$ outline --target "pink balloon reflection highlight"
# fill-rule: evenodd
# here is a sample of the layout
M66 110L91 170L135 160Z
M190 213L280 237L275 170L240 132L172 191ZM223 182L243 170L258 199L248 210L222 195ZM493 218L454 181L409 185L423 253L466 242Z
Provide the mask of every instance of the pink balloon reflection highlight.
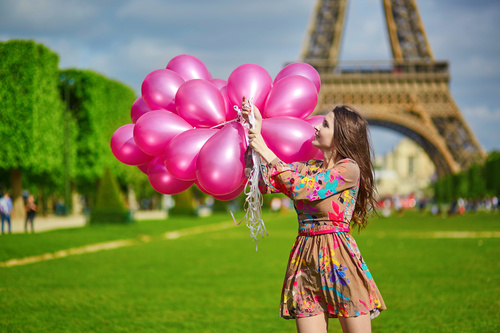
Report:
M219 131L215 129L197 128L199 129L191 129L179 134L170 141L165 151L165 160L168 171L181 180L196 180L196 160L200 151L200 150L210 137Z
M167 144L177 135L189 129L193 129L191 125L179 116L171 112L162 110L148 112L141 117L140 117L135 125L134 132L134 138L138 146L145 152L151 155L163 155Z
M185 81L196 79L210 80L211 76L207 68L202 61L195 57L187 54L182 54L184 55L179 55L171 59L167 65L166 68L174 71L180 75Z
M238 123L230 123L225 126L210 138L201 149L196 162L196 173L198 182L202 188L215 196L225 195L233 192L240 186L245 177L244 173L245 133L242 125Z
M121 162L128 165L138 165L143 164L151 160L154 157L148 154L147 154L140 149L136 144L133 137L134 125L132 124L128 124L122 126L116 130L112 136L110 144L111 150L114 156Z
M302 76L296 75L292 75L283 78L274 85L270 92L264 108L263 116L267 118L281 116L288 116L300 118L305 118L311 114L316 106L318 97L318 93L313 83L308 79Z
M284 162L289 163L300 161L306 161L315 157L318 149L312 145L315 133L313 127L306 121L298 118L288 117L276 117L272 118L264 119L262 125L262 135L269 148Z
M189 188L194 182L181 180L175 177L166 169L163 156L156 156L151 162L148 169L148 179L151 185L157 192L170 195L179 193Z
M192 126L201 127L211 127L224 122L226 118L225 112L226 106L221 92L212 84L204 80L194 79L184 83L179 89L175 97L175 101L177 112L182 118L189 122Z
M179 88L185 81L178 73L168 69L158 69L148 74L142 84L141 91L145 104L152 110L162 109L175 112L174 98L176 93Z

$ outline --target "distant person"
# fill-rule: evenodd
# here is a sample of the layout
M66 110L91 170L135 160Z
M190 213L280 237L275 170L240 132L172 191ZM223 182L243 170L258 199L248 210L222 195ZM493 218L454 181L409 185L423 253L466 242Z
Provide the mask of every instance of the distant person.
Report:
M5 195L0 199L0 210L1 216L2 230L2 234L4 234L4 222L7 221L9 230L9 233L11 233L11 214L13 207L12 201L8 192L7 192L3 194Z
M499 200L497 196L494 196L491 201L492 203L492 208L494 211L498 209L499 205Z
M381 295L350 231L357 226L361 228L366 226L369 210L375 209L373 171L367 123L351 106L338 106L326 115L323 122L315 126L315 135L312 144L323 152L324 160L312 160L288 164L281 161L267 145L261 134L262 117L258 109L249 105L247 99L243 98L242 114L246 120L252 112L255 116L255 126L249 130L249 146L262 157L262 177L260 187L262 194L280 192L292 199L298 216L298 235L290 255L282 289L280 315L286 319L295 319L298 332L327 333L329 318L338 318L344 333L371 332L371 319L376 317L386 308Z
M271 199L270 206L272 211L275 212L279 211L281 209L282 203L280 198L276 197L275 197Z
M31 224L31 230L33 234L34 232L34 219L37 211L37 207L35 203L34 204L34 199L33 195L29 195L27 198L26 206L25 207L26 211L25 230L26 234L28 231L28 223Z

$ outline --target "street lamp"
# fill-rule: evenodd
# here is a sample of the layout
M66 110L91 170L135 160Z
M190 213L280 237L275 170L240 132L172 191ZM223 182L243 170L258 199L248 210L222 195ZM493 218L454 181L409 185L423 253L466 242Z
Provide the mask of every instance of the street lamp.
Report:
M70 96L69 92L70 86L73 86L75 82L74 78L68 77L64 74L60 76L60 80L64 86L64 99L66 103L66 110L64 113L64 203L65 207L64 212L65 215L69 215L72 210L72 194L70 172L70 121L71 117Z

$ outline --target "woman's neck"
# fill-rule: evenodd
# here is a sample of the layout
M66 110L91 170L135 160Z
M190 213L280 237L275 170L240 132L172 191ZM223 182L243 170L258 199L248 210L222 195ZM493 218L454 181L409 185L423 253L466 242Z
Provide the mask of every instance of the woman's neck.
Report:
M323 167L325 169L329 169L333 167L340 159L340 156L330 150L328 151L322 151L324 156Z

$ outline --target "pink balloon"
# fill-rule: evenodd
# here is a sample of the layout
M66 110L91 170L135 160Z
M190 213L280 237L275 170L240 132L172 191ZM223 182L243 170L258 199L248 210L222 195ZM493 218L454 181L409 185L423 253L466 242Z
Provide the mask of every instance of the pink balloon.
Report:
M237 188L241 186L242 182L245 177L244 172L245 163L244 159L245 147L245 133L242 124L233 122L226 125L210 138L201 149L196 162L196 173L198 182L202 188L215 196L224 195L234 192Z
M319 149L317 149L317 152L314 158L315 159L320 160L324 160L324 156L323 152Z
M157 192L170 195L179 193L189 188L194 182L192 181L186 181L178 179L168 172L165 166L163 156L156 156L151 162L148 169L148 179L151 185Z
M235 191L225 195L219 195L221 196L213 195L213 196L215 199L223 201L227 201L232 200L239 196L242 193L246 186L247 180L245 179L242 185L235 190Z
M211 127L224 122L226 118L225 111L226 107L222 94L214 85L207 81L198 79L193 79L184 83L179 89L175 97L175 101L177 113L192 125L202 127Z
M217 89L221 90L223 87L227 86L227 81L222 79L215 78L208 81L217 87Z
M133 134L134 128L134 124L127 124L117 129L112 136L110 144L111 149L114 156L121 162L128 165L139 165L147 162L151 160L153 156L147 154L140 149L136 144L134 140Z
M315 68L307 63L298 62L296 63L292 63L286 66L279 72L274 81L274 85L280 80L285 77L293 75L300 75L305 77L309 79L315 86L318 92L319 92L321 85L321 79L319 74Z
M317 125L322 123L325 117L324 115L314 115L316 116L312 116L306 119L305 120L313 126L313 128ZM324 156L321 150L319 149L318 149L316 154L315 159L324 160Z
M185 81L178 73L168 69L158 69L147 75L142 84L141 90L144 101L151 110L162 109L175 112L174 98L176 93L179 88Z
M135 124L140 117L144 114L150 111L151 111L144 101L142 97L142 96L136 99L133 104L131 108L131 118L133 123Z
M215 129L199 128L200 129L192 129L181 133L171 140L165 151L165 158L167 169L174 176L182 180L196 180L196 160L200 151L200 150L210 137L219 131Z
M275 117L262 120L262 135L269 148L284 162L289 163L300 161L305 161L314 158L318 150L312 143L315 133L315 131L309 123L302 119L290 117Z
M208 70L201 60L191 55L184 54L175 57L170 60L166 67L166 68L174 71L180 75L185 81L196 79L210 80L211 76Z
M318 93L313 83L308 79L302 76L297 75L293 75L282 78L274 85L269 95L264 108L263 116L266 118L281 116L290 116L304 119L311 114L316 106L318 97Z
M230 75L228 79L227 90L229 99L232 105L238 105L240 109L242 106L242 99L245 95L250 101L253 97L253 103L259 110L263 110L266 99L272 87L272 78L266 70L260 66L255 64L245 64L236 68Z
M140 117L134 127L134 139L138 146L145 152L151 155L163 155L167 144L177 135L189 129L193 129L191 125L179 116L171 112L162 110L155 110L147 113Z
M137 166L139 170L143 173L147 175L148 173L148 168L151 161L149 161L143 164L141 164Z
M236 118L238 114L236 110L234 109L234 105L231 103L227 94L227 86L226 86L222 88L221 87L220 91L224 99L226 107L225 111L226 115L226 121L232 120Z
M194 182L196 186L197 186L200 191L211 196L213 196L213 194L208 191L201 186L197 178Z
M317 125L322 123L324 121L325 115L317 115L309 117L306 119L305 120L313 126L313 128Z

